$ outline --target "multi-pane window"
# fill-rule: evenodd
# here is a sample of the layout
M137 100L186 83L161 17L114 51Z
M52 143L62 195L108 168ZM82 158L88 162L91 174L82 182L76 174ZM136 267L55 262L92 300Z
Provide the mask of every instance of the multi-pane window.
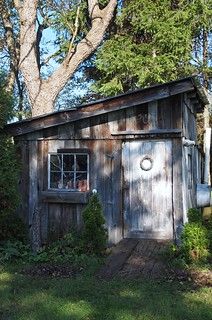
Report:
M51 189L60 189L70 191L87 191L89 188L88 176L89 172L88 173L89 161L89 155L85 153L53 153L49 155L49 159L48 161L49 165L48 188Z

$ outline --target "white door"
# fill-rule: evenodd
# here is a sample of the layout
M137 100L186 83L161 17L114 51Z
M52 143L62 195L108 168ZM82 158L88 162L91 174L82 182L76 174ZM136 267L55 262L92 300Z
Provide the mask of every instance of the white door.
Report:
M159 140L147 141L133 141L123 143L123 147L124 191L124 233L125 237L153 238L154 239L165 239L172 238L173 234L173 222L172 213L173 209L172 200L172 144L171 140Z

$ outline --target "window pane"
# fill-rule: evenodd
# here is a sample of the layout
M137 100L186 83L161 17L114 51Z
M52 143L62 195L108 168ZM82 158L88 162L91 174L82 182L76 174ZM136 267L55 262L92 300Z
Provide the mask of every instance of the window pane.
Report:
M63 188L61 176L61 172L51 172L50 177L50 188L59 188L59 189Z
M53 171L60 171L62 168L61 155L50 155L50 170Z
M73 154L63 153L58 154L50 154L49 158L50 162L50 175L49 188L56 189L60 189L70 191L76 190L81 191L86 191L89 189L88 182L88 154L79 154L75 153Z
M69 171L74 170L74 155L63 155L63 170L65 171Z
M87 191L88 189L87 174L88 173L78 173L77 171L76 176L76 189L78 189L80 191Z
M87 171L87 155L77 155L76 158L76 170L79 171Z
M63 177L63 188L66 189L75 189L74 186L74 173L72 172L64 172Z

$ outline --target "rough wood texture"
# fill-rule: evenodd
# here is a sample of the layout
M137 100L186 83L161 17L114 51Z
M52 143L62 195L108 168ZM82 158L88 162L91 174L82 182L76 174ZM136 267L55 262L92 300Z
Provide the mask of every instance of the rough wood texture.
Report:
M50 203L80 203L84 204L88 202L88 193L86 192L72 192L48 191L44 191L41 193L41 197L42 201Z
M172 96L189 91L193 91L195 87L191 79L187 77L187 79L180 80L175 82L171 82L167 84L154 86L133 92L107 99L84 106L76 110L71 109L54 113L40 117L37 117L29 120L25 120L21 122L8 125L5 128L9 133L15 136L22 135L27 133L68 123L105 114L119 110L127 109L133 106L144 104L150 102L154 100L159 100L171 97Z
M103 278L105 279L110 278L117 274L123 266L124 262L128 259L132 251L136 246L138 242L136 239L123 239L118 245L118 246L113 248L113 253L108 258L103 268L99 271L98 276Z
M201 165L198 149L182 146L182 136L191 139L196 139L195 119L195 107L192 101L192 96L184 95L183 92L194 92L194 87L191 79L187 79L168 84L149 88L96 102L74 110L68 110L10 125L6 128L16 135L16 139L19 143L25 171L21 177L21 189L24 193L22 209L27 221L31 226L34 210L40 214L42 243L46 243L51 239L58 239L66 232L72 228L80 229L82 225L82 211L88 201L89 193L48 190L48 154L67 151L84 150L89 153L89 192L96 188L101 200L108 230L109 243L116 243L124 237L169 238L176 234L178 227L182 221L186 222L186 213L188 208L195 205L195 188L196 182L201 180ZM149 171L140 168L140 162L144 156L152 156L153 166Z
M158 101L152 101L148 103L148 114L149 128L151 129L158 128Z
M173 217L173 227L176 238L177 229L183 221L183 203L182 198L183 200L182 187L183 183L182 160L182 148L181 139L173 139L172 142L172 156L173 176L172 181L173 189L173 209L172 213Z
M181 133L181 129L152 129L148 130L133 130L119 131L115 131L111 132L111 135L145 135L155 135L172 134L177 134Z
M173 237L172 202L172 145L171 141L168 140L164 141L159 141L143 142L145 141L125 142L123 149L123 162L124 168L125 190L124 196L125 202L124 212L125 234L126 237L157 238L169 238ZM149 170L142 169L141 166L146 160L150 166Z
M28 146L29 150L29 178L30 176L29 185L29 209L30 207L29 216L29 225L32 225L33 213L36 209L38 204L38 183L37 170L38 172L37 158L38 154L37 153L37 141L31 141Z
M21 203L18 212L20 216L26 224L28 229L29 223L29 173L29 151L28 142L26 141L17 141L16 143L18 148L19 156L20 154L21 166L21 171L19 183L19 189L21 197Z
M38 161L39 154L38 153L38 142L36 141L31 141L29 145L29 178L30 176L29 183L29 217L30 235L33 251L38 251L41 245L41 229L40 222L41 208L40 203L39 192Z

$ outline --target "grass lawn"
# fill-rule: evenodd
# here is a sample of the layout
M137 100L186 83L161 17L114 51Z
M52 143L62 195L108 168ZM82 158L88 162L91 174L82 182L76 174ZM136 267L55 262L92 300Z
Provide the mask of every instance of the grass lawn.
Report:
M151 320L212 320L212 288L200 288L193 291L184 284L164 282L163 283L140 280L129 281L116 279L108 282L98 280L91 276L85 275L79 276L74 279L69 278L65 279L35 278L18 274L13 270L6 268L0 267L0 320L12 320L16 319L21 320L89 320Z

